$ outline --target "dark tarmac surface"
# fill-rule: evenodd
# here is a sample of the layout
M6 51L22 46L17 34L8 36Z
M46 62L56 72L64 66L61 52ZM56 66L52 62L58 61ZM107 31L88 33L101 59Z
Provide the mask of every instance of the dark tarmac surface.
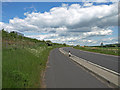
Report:
M71 51L72 54L76 56L89 61L104 67L108 69L112 70L116 72L120 72L118 70L118 62L120 66L120 62L117 60L119 60L117 56L109 55L98 54L89 52L84 51L86 52L80 50L69 47L65 47L64 50L68 52L69 51Z
M48 66L45 74L45 78L46 88L108 88L107 84L104 83L99 80L95 77L85 70L84 70L77 64L71 60L70 61L69 57L65 56L61 53L59 52L58 48L53 50L52 50L49 57Z

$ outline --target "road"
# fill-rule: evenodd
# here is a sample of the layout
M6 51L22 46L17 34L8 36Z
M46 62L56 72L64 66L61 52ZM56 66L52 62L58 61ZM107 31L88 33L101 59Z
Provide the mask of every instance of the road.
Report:
M52 50L50 54L48 62L46 71L45 75L45 79L46 87L49 88L108 88L108 86L104 83L99 80L94 76L85 70L66 56L61 53L60 52L57 47L56 49Z
M118 61L118 57L117 56L109 55L98 54L89 52L83 51L69 47L64 47L63 49L68 52L69 51L71 51L72 54L76 56L89 61L104 67L108 69L112 70L116 72L120 72L118 70L118 62L120 66L120 62Z

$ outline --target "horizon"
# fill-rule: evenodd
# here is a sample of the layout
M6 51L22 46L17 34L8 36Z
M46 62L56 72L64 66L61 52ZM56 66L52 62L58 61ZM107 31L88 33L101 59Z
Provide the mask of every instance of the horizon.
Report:
M26 37L32 39L34 39L39 40L39 39L29 37L25 36L24 35L24 34L17 31L14 31L16 33L17 33L17 35L21 34L21 36ZM106 45L104 46L109 45L116 44L120 44L119 42L117 43L105 44L103 42L103 46ZM53 43L55 43L57 42L53 42L49 40L40 40L41 41L45 41L45 42L49 41ZM64 44L68 45L69 44L64 43L56 43L58 44ZM11 33L12 31L10 32L6 31L7 33ZM78 46L76 45L69 45L71 46ZM94 46L96 45L92 45L90 46ZM96 46L100 46L102 45L98 45ZM5 31L6 30L2 29L3 30ZM79 46L81 47L80 44ZM87 45L82 45L85 46ZM88 47L90 47L89 45ZM100 42L100 44L101 44L101 43Z

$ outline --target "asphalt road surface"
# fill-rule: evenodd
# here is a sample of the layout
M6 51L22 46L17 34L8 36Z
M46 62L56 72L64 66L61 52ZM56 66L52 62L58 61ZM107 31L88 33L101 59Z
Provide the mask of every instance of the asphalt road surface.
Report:
M118 61L118 57L117 56L109 55L98 54L89 52L83 51L69 47L64 47L63 49L68 52L69 51L71 51L72 54L76 56L89 61L104 67L114 71L116 72L120 72L118 70L118 62L120 66L120 62Z
M60 52L57 47L56 49L52 50L50 54L47 67L45 75L45 78L46 88L108 88L108 86L104 83L99 80L94 76L82 68L81 67L66 56L61 53Z

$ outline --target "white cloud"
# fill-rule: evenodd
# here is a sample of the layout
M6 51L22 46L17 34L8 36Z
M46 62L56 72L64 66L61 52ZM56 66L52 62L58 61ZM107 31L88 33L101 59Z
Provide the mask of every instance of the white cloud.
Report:
M59 35L57 34L42 34L38 35L32 35L27 37L36 38L40 40L48 39L52 37L57 37Z
M93 27L91 32L87 32L82 34L86 37L95 36L100 36L111 35L113 31L109 29L105 29L107 30L96 27Z
M85 2L83 6L92 6L94 4L92 3L86 2L86 4Z
M84 42L91 43L94 44L92 43L97 43L97 41L88 39L89 40L81 40Z
M17 30L15 31L25 32L29 32L38 33L36 32L43 33L50 33L47 35L41 35L41 34L38 36L31 36L41 39L47 39L52 40L57 42L58 41L63 42L67 42L71 43L76 41L82 40L82 38L86 38L92 36L100 36L111 35L113 31L107 27L111 26L117 26L117 15L118 17L117 3L116 3L109 5L105 5L93 6L92 3L85 3L84 6L90 6L85 8L78 4L73 4L69 6L68 4L62 4L62 6L61 7L57 7L51 8L49 12L43 12L45 13L38 12L27 13L29 12L24 13L25 17L26 16L24 19L16 18L10 19L9 23L0 23L0 29L3 28L8 31ZM86 42L92 42L90 40Z
M77 29L78 28L90 26L90 27L95 26L96 26L96 23L98 24L97 26L102 26L102 27L106 26L106 24L109 26L116 22L117 25L117 20L112 16L117 16L117 4L109 5L92 6L87 8L81 8L79 4L73 4L68 8L63 6L61 7L55 7L50 10L50 12L38 13L33 12L29 14L30 13L25 13L26 17L25 19L13 18L15 19L10 20L10 23L12 23L12 26L16 27L16 24L21 24L23 27L24 23L26 25L33 25L37 27L42 28L51 27L49 28L63 27L63 26L69 29L73 28ZM111 19L113 20L110 22L108 22L110 18Z
M118 38L114 37L108 37L110 38L106 38L102 39L103 42L107 42L112 41L117 42L118 40Z

